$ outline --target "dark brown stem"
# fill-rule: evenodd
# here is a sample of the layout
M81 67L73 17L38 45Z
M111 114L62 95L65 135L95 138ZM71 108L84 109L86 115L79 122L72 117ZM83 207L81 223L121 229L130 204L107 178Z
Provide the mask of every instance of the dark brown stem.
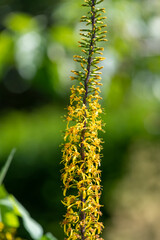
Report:
M95 32L95 8L94 10L95 4L95 0L92 0L92 4L91 9L92 15L91 20L92 18L92 32L90 46L88 59L87 63L88 61L87 68L87 76L85 80L85 91L86 89L85 95L83 101L84 104L87 105L86 102L86 101L88 94L88 83L90 75L91 67L92 59L92 55L94 50L94 46Z
M85 94L83 100L83 102L85 105L87 109L87 105L88 87L88 83L90 75L91 69L92 57L94 49L95 30L95 0L92 0L91 12L92 14L91 18L92 22L92 32L90 46L89 50L89 54L87 62L87 74L86 78L84 82L85 88ZM81 158L83 161L84 163L85 158L85 154L84 143L83 143L85 139L86 125L86 112L84 115L84 124L81 136ZM86 225L82 224L81 229L81 239L84 240L85 240L85 226ZM81 221L85 221L85 211L84 213L81 209L80 216ZM83 197L83 193L82 191L80 198L81 196L81 208L83 208L83 204L85 201L85 199ZM83 170L85 173L85 167L84 165Z

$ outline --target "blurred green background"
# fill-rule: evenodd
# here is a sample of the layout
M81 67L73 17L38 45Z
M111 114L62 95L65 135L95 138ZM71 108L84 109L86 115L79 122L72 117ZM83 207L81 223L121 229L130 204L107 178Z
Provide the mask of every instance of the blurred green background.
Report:
M63 142L63 132L65 128L65 123L61 117L65 114L65 108L69 102L70 87L72 83L69 78L71 70L78 67L73 61L72 56L81 52L78 47L80 23L80 17L85 14L85 9L80 6L83 1L79 0L0 0L0 167L2 166L12 148L16 147L17 151L4 183L8 191L14 195L26 208L35 219L48 231L52 232L59 240L63 239L63 230L60 226L64 209L61 203L62 193L60 174L61 149L59 145ZM103 193L101 201L103 205L103 220L105 225L104 240L134 240L160 240L160 232L158 224L160 220L159 204L160 200L160 0L105 0L102 6L106 8L108 31L107 37L109 41L105 45L104 55L106 59L103 63L104 67L103 72L102 105L105 110L104 120L106 124L105 133L101 134L105 141L103 152L102 167L102 177Z

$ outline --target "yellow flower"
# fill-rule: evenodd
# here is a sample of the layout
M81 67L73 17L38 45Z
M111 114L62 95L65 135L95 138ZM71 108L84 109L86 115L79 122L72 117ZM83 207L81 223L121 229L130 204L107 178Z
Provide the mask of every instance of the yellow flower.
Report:
M7 232L5 235L7 240L13 240L12 235L11 233Z
M4 225L1 221L0 224L0 231L1 233L4 228Z
M99 218L102 214L100 210L101 206L99 202L101 194L100 176L102 172L98 169L101 164L101 158L100 153L102 149L102 141L98 135L99 130L101 131L103 126L100 115L102 112L101 106L99 101L102 99L99 95L101 91L100 87L102 84L100 83L101 77L99 76L101 68L97 64L105 59L94 55L97 54L102 54L103 48L97 46L97 42L105 40L103 35L106 31L101 32L101 28L106 27L101 20L105 17L99 17L98 12L104 12L103 8L96 10L96 5L103 1L99 0L92 1L88 0L84 0L85 2L82 6L90 7L91 11L87 15L82 17L81 21L86 23L90 29L81 29L82 41L79 42L85 56L74 55L74 60L80 63L81 69L80 71L71 71L77 77L71 77L72 80L76 79L80 83L71 87L70 103L68 107L67 106L68 113L66 117L67 125L64 140L62 162L65 166L62 170L62 179L64 186L63 194L65 199L62 202L66 208L66 213L63 221L64 231L66 235L66 240L75 240L79 239L92 240L101 240L100 235L103 228L103 223L99 222Z
M16 230L15 228L7 227L1 222L0 223L0 240L15 240L13 239L18 240L23 240L20 238L15 238Z

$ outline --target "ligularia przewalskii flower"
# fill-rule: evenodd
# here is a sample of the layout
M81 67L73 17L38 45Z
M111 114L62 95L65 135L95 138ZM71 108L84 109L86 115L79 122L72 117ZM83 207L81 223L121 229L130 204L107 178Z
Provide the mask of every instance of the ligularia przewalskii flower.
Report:
M83 6L87 8L87 16L82 16L81 21L86 23L86 28L80 30L81 39L80 44L84 56L75 55L73 59L81 64L81 70L77 71L72 71L74 75L70 78L73 80L77 80L78 84L71 87L70 104L68 107L68 112L66 117L67 123L64 139L65 142L62 150L63 154L62 161L64 167L62 170L62 179L64 186L63 194L65 199L61 202L66 206L67 211L64 217L63 223L66 240L75 240L79 239L84 240L103 240L100 236L103 228L103 223L98 221L101 214L99 201L101 193L100 177L101 173L99 169L100 163L100 156L102 140L98 136L98 132L102 130L102 121L100 115L102 112L101 106L99 102L101 98L99 95L101 83L100 71L102 67L100 67L96 64L105 59L102 56L103 47L97 46L97 42L106 41L106 32L102 29L106 27L103 22L104 17L101 14L105 12L103 8L99 8L96 6L104 0L85 0Z

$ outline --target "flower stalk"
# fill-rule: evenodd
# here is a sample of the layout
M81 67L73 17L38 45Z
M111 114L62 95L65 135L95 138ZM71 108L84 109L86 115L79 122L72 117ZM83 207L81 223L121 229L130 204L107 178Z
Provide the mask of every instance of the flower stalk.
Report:
M100 71L102 67L97 64L105 58L96 55L102 55L103 48L97 46L97 42L106 41L105 36L106 31L102 31L102 29L107 26L103 24L103 19L106 18L100 15L105 12L103 8L97 8L97 5L104 0L85 0L85 2L82 6L87 7L89 10L86 16L82 16L81 21L86 23L87 28L81 29L81 41L79 42L84 56L75 55L73 59L81 64L81 70L77 71L72 71L75 76L70 78L73 80L77 80L78 84L71 87L70 104L68 107L68 113L66 117L67 123L64 139L65 143L62 150L63 154L62 161L64 165L62 172L62 178L64 186L63 194L65 199L61 202L67 207L67 212L64 217L63 223L66 240L75 240L79 239L84 240L103 240L100 236L103 228L103 223L99 222L99 217L101 216L100 205L99 201L101 193L100 177L101 173L99 169L100 163L100 154L102 147L102 141L98 136L98 132L102 130L102 121L100 115L102 111L100 103L101 97L99 96L101 83Z

